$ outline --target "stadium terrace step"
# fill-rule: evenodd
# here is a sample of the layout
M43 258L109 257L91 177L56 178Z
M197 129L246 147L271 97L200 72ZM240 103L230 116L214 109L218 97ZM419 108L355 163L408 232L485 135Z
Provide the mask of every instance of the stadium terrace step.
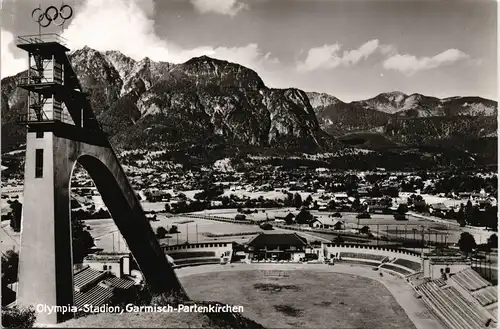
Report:
M446 285L446 281L442 279L436 279L432 281L439 287L444 287Z
M470 319L479 325L484 325L489 318L489 316L486 316L482 310L475 304L470 302L466 299L453 287L446 287L443 291L455 305L459 306L459 309L463 310L463 317Z
M471 329L485 327L486 323L492 318L482 307L474 303L470 303L456 288L447 286L443 288L439 287L439 280L434 280L423 284L417 287L423 298L435 312L450 328Z
M74 302L76 307L82 307L87 304L97 307L106 303L113 295L113 288L104 287L100 285L95 286L85 293L80 293L82 292L75 291L74 296Z
M444 294L442 294L438 287L432 283L433 289L432 293L436 300L439 301L439 306L442 308L446 308L447 312L451 318L455 321L456 325L454 328L473 329L478 327L473 324L471 324L466 320L462 317L462 313L459 308L457 308L451 300Z
M354 259L346 258L345 259L339 260L339 262L343 262L351 264L365 265L367 266L378 267L380 264L378 262L374 261L358 259Z
M451 329L457 328L458 329L462 328L458 321L452 314L450 310L447 305L442 305L442 301L437 297L432 289L429 285L425 284L421 286L420 285L419 289L423 296L424 300L438 317Z
M214 251L194 251L190 252L167 252L167 254L175 260L180 259L198 258L207 257L214 257L216 256Z
M185 259L177 260L176 259L174 268L197 265L214 264L220 264L220 259L218 258L201 258L195 259L197 258L193 259Z
M400 265L417 272L421 270L421 264L416 262L400 258L398 258L392 263L395 264Z
M412 271L404 269L400 267L396 266L386 263L385 263L381 265L380 268L390 270L396 272L405 276L413 273Z
M87 266L81 270L75 273L74 278L74 289L79 292L83 292L91 287L96 283L100 281L108 275L108 273L95 270Z
M370 260L381 262L387 257L382 255L378 255L362 253L341 252L340 252L340 257L343 258L359 259Z

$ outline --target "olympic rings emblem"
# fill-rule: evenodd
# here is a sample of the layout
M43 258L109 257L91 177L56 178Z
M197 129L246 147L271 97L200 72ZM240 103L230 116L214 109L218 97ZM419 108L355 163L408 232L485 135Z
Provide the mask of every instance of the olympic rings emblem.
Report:
M44 13L41 8L35 8L32 12L32 17L34 21L43 27L47 27L53 22L56 26L60 26L64 24L66 20L72 17L73 13L72 7L68 5L62 5L59 9L55 6L51 6L47 7Z

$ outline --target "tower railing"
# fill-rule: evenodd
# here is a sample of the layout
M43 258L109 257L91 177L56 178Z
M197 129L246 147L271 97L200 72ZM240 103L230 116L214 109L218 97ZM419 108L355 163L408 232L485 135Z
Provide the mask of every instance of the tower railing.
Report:
M42 112L40 116L41 117L37 117L36 113L30 112L31 113L18 114L17 123L18 124L24 125L28 124L47 123L52 123L57 120L48 118L46 114Z
M45 43L54 42L58 43L62 45L66 45L67 44L67 40L63 37L56 33L48 33L44 34L40 34L30 35L18 36L17 40L17 44L19 45L28 44L32 44Z

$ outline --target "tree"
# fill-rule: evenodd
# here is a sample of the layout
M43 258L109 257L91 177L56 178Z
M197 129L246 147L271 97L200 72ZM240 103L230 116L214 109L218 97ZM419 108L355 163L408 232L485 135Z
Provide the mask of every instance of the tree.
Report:
M407 204L402 204L404 203L400 204L399 205L397 209L397 213L400 214L406 214L404 213L408 212L408 208Z
M313 201L313 199L310 193L307 198L304 201L302 205L307 208L310 207L310 206Z
M467 232L462 232L458 244L461 251L466 253L467 256L475 247L476 249L476 243L474 238L471 234Z
M72 227L72 239L73 259L74 263L82 263L83 259L89 252L90 248L94 247L94 241L92 237L89 232L85 230L84 222L78 219L74 219L71 221Z
M223 207L227 207L231 202L230 198L227 196L223 196L221 199L222 205Z
M485 219L485 226L495 231L497 231L498 225L498 207L496 206L488 207L484 213Z
M295 220L297 223L298 224L309 224L314 218L312 214L307 210L303 208L295 218Z
M472 204L471 200L468 200L466 205L465 208L466 212L472 212L473 205Z
M152 195L151 192L147 191L144 194L146 198L146 201L150 202L154 202L155 200Z
M34 325L36 319L36 315L34 307L27 308L23 308L18 306L13 307L2 307L2 327L7 328L32 328Z
M262 229L265 230L273 230L273 226L270 224L266 222L262 223L258 226Z
M172 204L172 212L175 213L183 213L187 211L188 206L186 201L183 200L176 203Z
M362 234L368 234L370 233L370 229L369 226L364 226L358 231Z
M302 201L301 195L299 193L295 193L294 197L293 202L294 207L298 208L302 206L303 202Z
M293 214L289 213L286 217L285 215L284 221L285 220L286 225L290 225L295 224L295 220Z
M10 225L13 229L16 232L20 232L21 228L22 205L17 199L10 204L11 211L10 218Z
M13 250L9 250L3 254L1 260L2 282L3 285L12 283L17 282L18 268L19 261L19 257L18 253Z
M465 207L464 212L465 221L469 224L474 221L473 216L474 218L474 208L470 199L468 201Z
M454 219L456 218L456 214L454 210L453 209L449 209L446 213L445 218L448 219Z
M156 231L156 236L159 238L165 238L165 237L168 232L163 226L159 226Z
M143 286L139 285L135 285L127 289L114 288L113 295L110 300L108 304L115 306L121 306L124 310L127 304L132 304L136 306L145 306L151 304L152 294L148 285Z
M397 198L399 195L399 190L395 187L388 187L385 192L385 194L391 197Z
M164 207L165 208L165 212L171 212L171 208L169 203L166 203Z
M352 210L354 211L358 211L360 209L361 203L359 197L356 197L352 204Z
M179 233L178 228L176 225L174 225L169 229L169 233L172 234Z
M498 236L495 234L493 234L488 238L487 243L490 248L498 248Z
M211 185L202 191L195 194L194 198L198 200L211 200L223 194L224 190L222 186L215 185Z
M460 224L460 227L465 227L466 222L465 221L465 212L463 204L461 204L459 211L455 214L457 222Z

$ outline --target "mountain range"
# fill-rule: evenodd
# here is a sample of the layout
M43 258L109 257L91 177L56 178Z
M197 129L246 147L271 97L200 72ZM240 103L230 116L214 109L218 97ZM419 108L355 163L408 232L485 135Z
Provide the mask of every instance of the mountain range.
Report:
M396 91L377 95L370 99L346 103L331 95L313 92L307 93L322 128L330 134L341 138L362 133L380 134L394 143L417 146L439 142L450 142L448 143L497 137L497 102L479 97L453 97L441 99L419 94L407 95L401 92Z
M109 133L112 143L121 149L141 148L155 150L167 150L196 154L242 149L277 149L285 151L316 152L327 152L349 146L368 147L377 145L387 147L418 146L436 142L453 143L496 137L497 102L477 97L456 97L441 99L418 94L407 95L400 92L384 93L370 99L346 103L331 95L304 91L295 88L277 89L267 87L256 72L241 65L204 56L194 58L181 64L152 61L148 58L136 61L116 51L100 52L86 47L70 53L70 59L85 91L89 93L92 106L104 130ZM23 72L15 76L2 79L1 99L2 113L2 152L19 148L25 141L24 128L15 124L18 114L26 112L27 92L16 87L16 80Z

